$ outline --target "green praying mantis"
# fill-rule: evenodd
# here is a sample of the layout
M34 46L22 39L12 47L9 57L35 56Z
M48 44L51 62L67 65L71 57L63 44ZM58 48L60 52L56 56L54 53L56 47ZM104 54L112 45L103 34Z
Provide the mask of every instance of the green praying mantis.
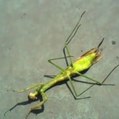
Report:
M100 86L103 85L114 85L112 84L104 84L104 83L108 77L119 65L115 66L102 82L100 82L90 77L89 77L83 73L83 72L88 70L90 67L101 59L101 51L100 47L104 40L104 37L98 45L97 47L93 48L85 53L81 56L75 61L73 63L72 59L72 55L71 55L69 50L68 45L71 41L77 32L80 26L81 26L80 22L82 18L85 13L85 10L81 15L78 21L68 38L66 39L65 44L63 50L64 57L56 58L48 60L49 64L50 63L60 70L60 73L52 78L51 80L45 83L38 83L27 88L22 90L16 91L17 90L13 90L20 93L33 89L35 89L34 92L30 92L28 96L28 100L33 100L33 101L37 100L39 95L41 95L42 99L39 103L32 107L31 108L26 116L26 118L27 118L29 114L35 110L41 109L44 104L48 99L46 92L48 89L55 85L64 81L66 81L66 85L67 84L69 88L70 87L71 92L73 95L75 99L77 99L85 92L93 86L96 85ZM73 79L75 75L83 77L86 79L90 80L92 82L86 82L92 85L91 86L82 92L78 94L73 83ZM62 59L64 58L66 63L67 67L68 68L64 69L58 65L53 62L53 60ZM68 80L69 82L68 84L67 82ZM8 110L11 111L12 109ZM69 62L70 60L70 64ZM84 83L86 83L85 81ZM70 86L69 84L70 82Z

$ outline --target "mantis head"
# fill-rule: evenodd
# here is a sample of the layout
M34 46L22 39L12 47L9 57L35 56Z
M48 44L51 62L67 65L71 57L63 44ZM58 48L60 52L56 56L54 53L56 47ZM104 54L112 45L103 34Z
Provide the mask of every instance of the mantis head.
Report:
M36 91L34 92L30 92L28 95L28 100L37 100L38 99L37 95L38 97L38 92Z

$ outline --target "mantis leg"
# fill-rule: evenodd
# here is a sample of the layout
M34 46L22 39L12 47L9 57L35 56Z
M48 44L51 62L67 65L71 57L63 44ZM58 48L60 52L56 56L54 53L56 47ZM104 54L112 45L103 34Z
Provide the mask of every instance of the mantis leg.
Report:
M27 91L31 89L37 88L38 87L43 85L45 84L39 83L37 84L35 84L28 87L24 89L20 90L12 90L12 91L20 93Z
M53 65L57 68L61 70L62 71L64 71L64 69L58 65L53 62L53 60L60 60L65 58L65 57L60 57L56 58L53 58L48 60L49 63ZM43 76L49 78L53 78L57 75L45 75ZM74 56L66 56L66 59L67 58L72 57Z
M113 84L104 84L104 83L107 79L112 73L115 69L119 67L119 64L115 66L108 74L103 80L104 81L100 82L94 79L89 77L84 74L77 72L76 73L81 76L93 81L97 84L94 85L115 85Z
M80 98L79 97L91 88L96 85L99 85L97 83L83 82L84 83L92 84L90 86L80 93L77 93L77 92L74 85L73 84L72 79L73 78L69 77L69 81L71 86L70 87L68 83L67 82L67 86L71 92L74 98L74 99L78 100L79 99L83 99L90 98L90 96L86 97ZM100 84L103 85L107 85L114 86L114 84Z
M56 64L52 62L52 60L62 59L65 58L66 64L67 66L69 66L68 60L67 60L67 57L69 57L69 59L72 65L72 59L71 58L72 56L70 55L70 52L69 53L68 44L71 42L72 39L72 40L76 33L76 34L80 26L82 25L80 24L81 19L85 13L85 11L81 15L77 23L72 31L66 40L66 39L64 48L63 48L64 57L61 58L54 58L54 59L51 59L47 61L52 64L56 67L62 71L64 71L64 69ZM66 55L66 51L67 51L68 56ZM65 51L65 50L67 50Z
M80 22L82 18L85 13L85 10L81 15L77 23L72 31L68 37L65 42L65 45L63 49L63 53L65 58L66 65L69 66L68 59L67 61L66 55L66 51L69 56L70 56L70 54L69 50L68 45L71 41L77 32L80 26L81 26ZM71 57L69 59L70 61L71 66L72 65L72 61Z
M119 67L119 64L115 66L108 74L101 83L101 85L104 84L104 83L106 80L112 73L115 69Z
M41 109L44 104L48 99L47 95L43 92L42 91L41 95L43 99L43 100L36 105L32 107L31 108L26 116L26 118L24 119L27 119L29 115L31 112L36 110Z
M119 64L115 66L108 74L104 79L102 82L98 82L95 80L91 78L86 76L86 75L78 73L80 75L86 78L95 82L97 83L83 82L81 83L84 83L93 84L87 88L87 89L80 93L79 94L77 93L72 81L71 77L69 75L69 78L68 76L71 87L70 87L67 82L67 85L75 99L79 99L81 98L77 98L80 96L88 90L95 85L100 85L98 86L104 85L105 86L109 85L110 86L114 86L114 84L104 84L104 83L107 79L112 73L115 69L119 67Z
M52 61L55 60L64 59L65 57L61 57L57 58L49 59L48 62L55 66L57 68L62 71L64 71L64 69ZM67 58L69 58L74 56L69 56L71 55L67 56L66 57Z
M81 76L90 80L96 83L98 84L96 85L101 85L101 82L98 81L92 78L87 76L84 74L77 72L75 73Z
M69 75L68 79L69 77L69 81L71 86L71 88L67 82L67 85L71 92L74 98L74 99L78 100L76 99L81 99L90 98L90 96L82 98L79 98L79 96L81 96L83 94L92 87L95 85L93 84L86 89L82 92L78 94L73 84L71 77Z

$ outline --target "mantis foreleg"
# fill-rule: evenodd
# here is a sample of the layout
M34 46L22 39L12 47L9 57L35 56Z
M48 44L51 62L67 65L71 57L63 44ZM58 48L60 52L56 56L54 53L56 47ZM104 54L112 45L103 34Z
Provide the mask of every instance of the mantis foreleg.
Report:
M47 95L45 94L47 93L42 92L41 95L43 100L36 105L32 107L31 108L26 116L26 118L24 119L27 119L29 115L31 112L36 110L41 109L44 104L48 99Z

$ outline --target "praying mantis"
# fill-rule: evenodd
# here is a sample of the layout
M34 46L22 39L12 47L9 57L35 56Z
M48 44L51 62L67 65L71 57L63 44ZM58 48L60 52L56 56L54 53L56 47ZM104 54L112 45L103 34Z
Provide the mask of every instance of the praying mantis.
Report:
M49 81L45 83L38 83L22 90L16 91L18 90L13 90L20 93L33 89L35 89L34 92L30 92L28 95L28 100L33 100L33 101L37 100L39 95L41 95L42 99L43 100L36 105L32 107L31 108L26 116L26 119L28 116L32 111L40 109L48 99L48 97L46 93L47 90L58 83L60 83L64 81L66 81L66 82L72 93L75 99L77 99L86 91L90 88L95 85L114 85L112 84L104 84L104 83L108 77L119 65L115 66L102 82L100 82L90 77L89 77L82 72L86 71L92 66L100 60L102 56L101 55L101 51L100 47L104 40L104 37L98 45L97 47L93 48L85 53L81 56L75 61L73 63L72 59L72 55L70 53L68 45L71 41L77 32L80 26L81 26L80 22L82 18L85 13L85 10L81 15L78 21L68 38L66 39L63 50L64 57L57 58L51 59L48 60L48 62L52 64L54 66L60 70L60 73L55 76ZM91 82L86 82L92 85L84 91L78 94L73 83L73 77L77 75L83 77L89 80L93 81L93 83ZM65 59L67 67L68 68L64 69L58 65L53 62L53 60L62 59L64 58ZM70 84L70 86L67 82L68 80ZM10 111L13 109L9 110ZM70 64L69 62L70 60Z

